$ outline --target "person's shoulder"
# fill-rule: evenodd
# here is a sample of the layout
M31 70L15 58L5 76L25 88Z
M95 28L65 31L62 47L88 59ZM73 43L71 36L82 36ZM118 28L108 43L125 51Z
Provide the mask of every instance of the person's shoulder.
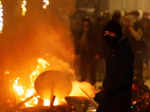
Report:
M112 20L109 21L104 24L104 28L110 27L114 24Z

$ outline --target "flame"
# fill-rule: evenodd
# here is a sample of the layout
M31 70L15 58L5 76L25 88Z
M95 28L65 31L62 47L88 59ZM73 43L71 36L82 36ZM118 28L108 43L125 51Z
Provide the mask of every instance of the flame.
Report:
M46 59L40 58L37 60L38 64L35 69L30 75L31 85L32 83L31 87L32 86L33 89L34 87L34 82L38 76L39 76L41 72L44 72L47 67L51 65L45 60Z
M20 96L24 94L24 90L22 86L18 84L18 82L20 78L18 76L14 82L13 88L17 94L18 95Z
M27 1L26 0L22 0L21 8L22 10L22 16L26 16L25 15L27 11L27 7L26 9L27 3Z
M3 29L3 5L1 0L0 2L0 33L2 33Z
M65 104L66 103L65 99L60 99L56 97L54 101L54 104L52 105L56 106L58 105ZM44 98L44 100L43 105L46 106L50 106L51 104L50 98Z
M46 60L42 58L38 58L37 61L38 64L37 65L31 74L29 74L30 82L31 83L30 87L26 88L26 87L20 84L21 79L22 78L18 77L14 80L13 87L14 90L16 94L16 96L20 101L24 101L28 98L32 97L32 99L24 104L25 107L33 107L37 105L39 101L39 97L41 96L36 96L36 92L34 88L34 82L36 79L40 74L41 73L47 70L50 65L50 69L55 70L64 70L66 69L71 71L69 72L73 72L73 71L69 66L69 64L63 61L58 59L55 57L54 57L50 59L51 64L49 64ZM69 96L80 96L89 97L93 98L95 94L95 90L93 86L86 82L82 82L74 81L72 83L72 90ZM56 95L53 106L58 105L66 103L65 99L59 99ZM46 98L46 95L45 98L43 100L43 106L50 106L51 104L50 98Z
M38 97L33 97L32 100L31 100L23 105L27 106L25 107L33 107L33 106L38 104L39 100L38 102Z
M74 81L73 83L72 81L73 88L72 86L72 90L69 96L78 96L89 97L93 98L95 95L96 90L95 89L90 83L86 82L82 82Z
M43 9L46 9L50 3L49 0L43 0L44 6L43 4Z
M42 105L46 106L50 106L50 100L48 99L44 99L44 104Z
M21 78L17 77L13 84L13 88L15 92L19 97L20 95L19 99L20 98L19 100L24 101L28 98L35 95L36 93L35 89L34 88L34 83L35 79L39 76L41 72L45 71L45 70L49 65L49 64L45 59L41 58L37 59L38 64L30 75L31 87L27 89L24 88L24 86L18 84L18 82L21 80L19 79ZM29 101L25 103L26 108L27 107L31 107L34 106L38 104L38 97L33 97L32 100Z

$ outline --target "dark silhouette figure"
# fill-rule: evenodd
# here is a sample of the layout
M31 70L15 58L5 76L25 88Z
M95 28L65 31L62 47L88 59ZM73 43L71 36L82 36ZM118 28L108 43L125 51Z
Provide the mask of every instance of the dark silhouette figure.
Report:
M104 89L104 96L101 107L98 108L97 112L113 112L111 111L118 112L128 112L130 107L131 97L131 89L133 73L133 54L130 45L128 41L128 38L123 38L123 34L121 25L120 24L120 20L121 16L120 12L117 11L113 13L112 20L108 22L108 23L104 28L104 34L103 32L104 39L106 43L106 48L104 48L108 51L105 53L106 69L106 74L103 85Z

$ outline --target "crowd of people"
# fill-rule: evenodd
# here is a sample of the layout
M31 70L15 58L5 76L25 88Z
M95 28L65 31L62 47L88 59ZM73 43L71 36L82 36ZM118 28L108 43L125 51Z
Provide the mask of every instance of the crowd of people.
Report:
M108 12L103 12L98 16L94 16L92 17L80 12L78 13L80 14L75 14L71 22L71 28L74 39L74 43L76 56L77 57L75 63L76 69L82 81L88 81L92 83L94 85L98 78L99 79L103 80L100 78L105 76L96 75L97 71L100 72L104 72L104 64L103 62L106 55L106 51L107 51L104 38L103 37L104 26L111 20L112 16L113 15ZM140 81L143 81L143 64L147 65L148 68L149 54L148 50L150 47L150 43L149 45L150 39L150 31L149 33L150 24L149 13L143 12L143 16L139 11L130 11L132 12L124 13L121 17L120 23L122 28L123 37L132 37L129 40L131 44L132 50L134 54L134 61L135 59L134 70L135 78ZM98 68L99 64L99 63L103 63L102 66Z
M137 84L144 85L143 70L143 63L148 67L149 58L150 58L148 51L150 47L149 41L150 43L150 31L149 33L150 23L149 14L144 12L142 16L139 11L134 11L126 13L123 16L120 11L116 11L112 14L106 13L97 18L93 21L88 17L81 19L81 25L78 19L78 25L76 22L76 28L72 27L72 32L74 36L75 51L77 58L76 62L77 64L77 68L81 77L81 81L88 81L94 85L97 80L96 78L97 68L100 69L102 68L98 67L98 60L104 60L105 64L106 64L105 69L106 67L105 77L103 81L104 95L102 106L98 108L97 112L109 112L113 110L116 112L129 112L131 103L132 91L133 80L136 80Z

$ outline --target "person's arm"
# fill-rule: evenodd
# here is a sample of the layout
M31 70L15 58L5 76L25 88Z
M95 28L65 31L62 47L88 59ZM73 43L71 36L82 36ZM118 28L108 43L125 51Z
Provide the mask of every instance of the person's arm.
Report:
M129 26L129 29L133 37L137 40L141 40L141 39L143 35L142 29L140 28L138 28L137 32L133 27Z

